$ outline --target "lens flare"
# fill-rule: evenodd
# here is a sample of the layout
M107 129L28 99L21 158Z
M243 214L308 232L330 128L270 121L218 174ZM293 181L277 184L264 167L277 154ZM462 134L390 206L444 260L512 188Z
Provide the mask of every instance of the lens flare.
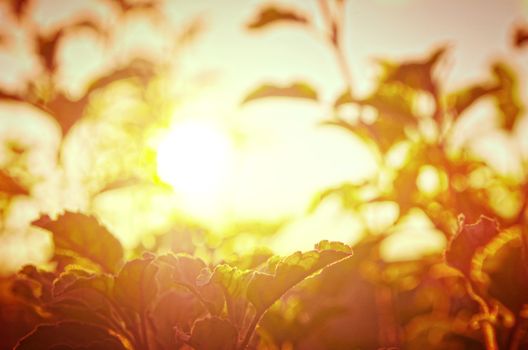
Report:
M171 185L175 192L182 197L191 210L198 208L204 210L209 206L218 201L219 195L225 190L232 171L233 161L233 146L232 141L227 132L219 126L211 122L196 120L191 120L174 124L158 145L157 154L157 164L158 174L161 180Z

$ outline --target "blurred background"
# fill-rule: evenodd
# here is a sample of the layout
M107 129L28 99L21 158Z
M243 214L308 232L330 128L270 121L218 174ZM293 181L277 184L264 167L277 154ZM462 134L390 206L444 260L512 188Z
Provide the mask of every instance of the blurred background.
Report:
M43 0L25 1L5 0L0 3L0 164L2 168L2 201L0 247L0 268L3 273L13 272L26 262L46 262L52 254L52 240L46 231L30 226L43 212L52 215L68 210L94 214L133 254L144 249L171 249L219 259L264 247L280 254L309 249L322 238L353 243L368 233L384 232L389 226L397 233L383 242L382 253L387 260L404 260L443 250L446 239L423 213L413 212L394 228L400 212L394 203L350 212L338 197L328 196L314 207L313 203L324 190L347 183L358 184L381 174L380 163L372 149L360 139L340 129L320 125L334 114L333 101L348 86L331 47L318 37L325 25L316 1L273 1L274 5L302 11L315 26L312 31L294 23L278 23L264 31L249 30L257 12L270 2L239 0L196 1L164 0L153 5L150 1ZM375 88L380 69L377 60L422 59L441 44L448 47L446 58L438 68L442 88L449 91L489 78L489 65L499 60L507 60L521 78L528 73L527 53L512 44L516 28L526 21L528 2L517 0L355 0L346 2L343 29L343 52L357 96L366 96ZM452 147L467 147L506 179L521 179L528 150L528 123L523 111L509 134L498 128L492 101L484 100L475 104L453 128ZM286 85L293 81L305 81L318 90L318 100L271 98L242 103L249 92L266 83ZM519 84L519 97L526 102L525 84ZM395 163L403 156L394 151ZM434 179L429 187L441 186Z

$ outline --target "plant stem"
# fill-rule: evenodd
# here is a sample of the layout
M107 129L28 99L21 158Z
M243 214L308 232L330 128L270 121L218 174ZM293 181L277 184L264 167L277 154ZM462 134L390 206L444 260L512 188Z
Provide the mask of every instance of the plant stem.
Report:
M147 350L149 349L149 344L147 328L146 319L146 313L145 311L140 315L140 319L141 331L144 344L144 349Z
M490 320L489 319L492 315L488 305L482 297L475 292L471 283L469 280L466 280L466 289L470 297L479 304L481 311L485 318L481 322L481 327L483 334L486 347L487 350L497 350L499 349L496 338L495 330Z
M495 331L492 325L489 321L485 320L482 325L482 329L485 341L486 349L489 350L499 350L496 338Z
M350 93L352 88L352 75L343 49L342 40L342 34L344 29L345 17L344 4L340 9L341 16L339 21L333 16L328 5L327 0L318 0L318 4L325 22L330 29L330 33L329 38L340 69L343 75L347 89Z
M253 318L243 339L238 348L240 350L244 350L246 349L248 345L261 318L262 318L263 312L256 312Z
M520 346L526 331L526 326L525 328L526 320L527 319L522 318L518 315L518 319L517 320L511 336L510 339L510 343L508 349L511 350L518 350Z

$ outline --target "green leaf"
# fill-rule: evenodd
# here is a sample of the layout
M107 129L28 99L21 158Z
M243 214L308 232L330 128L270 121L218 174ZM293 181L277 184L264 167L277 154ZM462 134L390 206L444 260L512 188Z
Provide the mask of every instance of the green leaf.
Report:
M464 274L467 278L471 278L473 270L473 260L476 254L484 249L484 247L492 241L500 232L497 221L481 215L479 220L473 224L460 223L459 230L451 239L445 252L445 259L447 264Z
M158 286L155 277L158 270L158 267L152 263L152 259L146 258L136 259L130 261L125 264L115 279L115 283L113 291L114 297L122 305L140 314L143 314L151 301L155 298L158 292Z
M305 24L309 21L305 16L289 10L281 9L277 8L273 6L270 6L261 10L258 14L247 26L248 29L259 29L280 22L296 23Z
M29 334L20 340L15 349L18 350L30 350L65 349L94 350L98 349L113 350L125 350L125 348L117 338L109 334L105 329L91 325L74 322L61 322L61 323L49 325L41 325Z
M238 339L238 330L227 320L216 317L212 317L199 320L196 321L193 327L189 341L189 344L197 350L234 350L236 347Z
M314 250L305 253L297 252L287 257L278 259L270 259L269 264L271 269L275 271L271 274L259 272L255 272L247 287L247 295L248 299L255 307L258 313L262 313L267 309L286 292L298 283L330 265L348 258L352 256L351 250L345 251L344 245L332 244L328 242L322 242L319 247L326 247L331 246L336 247L341 250Z
M112 273L118 270L122 263L123 255L123 249L120 243L105 227L100 224L96 218L78 213L66 212L54 220L46 215L31 223L38 227L51 231L53 234L53 239L56 251L68 251L88 260L100 267L103 271Z
M278 86L271 84L265 84L259 87L247 95L242 102L242 104L255 100L264 98L275 97L281 97L296 98L312 100L317 100L318 96L314 88L305 83L301 82L295 82L286 86Z

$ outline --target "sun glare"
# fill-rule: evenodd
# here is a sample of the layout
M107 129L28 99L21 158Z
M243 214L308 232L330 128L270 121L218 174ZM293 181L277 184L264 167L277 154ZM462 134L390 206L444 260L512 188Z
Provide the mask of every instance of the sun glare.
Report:
M206 207L217 200L220 193L225 190L231 173L233 162L233 148L232 141L227 132L217 125L211 122L196 120L190 120L174 124L159 144L157 152L157 166L160 179L172 186L177 195L182 196L188 206Z

